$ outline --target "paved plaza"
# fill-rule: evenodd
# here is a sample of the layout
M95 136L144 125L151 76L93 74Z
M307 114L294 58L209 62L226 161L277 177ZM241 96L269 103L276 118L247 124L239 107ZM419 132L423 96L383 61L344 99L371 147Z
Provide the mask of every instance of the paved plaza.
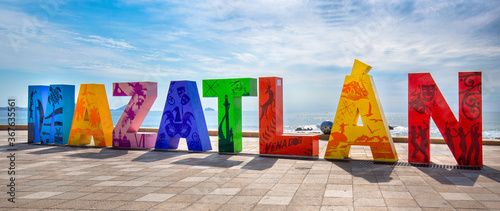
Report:
M412 166L407 163L407 144L395 143L400 161L392 164L372 162L370 147L352 146L349 161L330 161L322 159L328 141L320 140L320 157L315 159L264 157L258 155L258 138L243 138L243 153L233 154L217 154L217 137L211 136L213 151L200 153L188 152L185 141L181 140L180 149L173 151L134 150L88 147L52 146L21 143L26 140L26 131L19 131L16 138L16 151L7 151L7 131L0 134L2 177L0 210L9 210L16 208L22 210L91 210L302 210L459 210L500 209L500 146L483 146L484 168L477 170L456 168L454 158L445 144L431 144L431 160L433 164L429 166ZM9 179L8 170L10 161L7 156L11 153L15 153L15 203L9 202Z

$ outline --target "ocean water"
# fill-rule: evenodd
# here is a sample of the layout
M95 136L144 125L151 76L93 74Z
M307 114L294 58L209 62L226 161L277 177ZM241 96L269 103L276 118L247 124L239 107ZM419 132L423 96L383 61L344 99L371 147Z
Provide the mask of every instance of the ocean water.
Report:
M328 120L333 121L335 114L334 112L318 112L288 111L284 113L284 133L293 133L298 127L311 129L306 132L321 132L319 126L323 121ZM491 139L500 138L500 112L485 112L483 115L483 139ZM404 137L408 135L408 114L405 112L386 112L386 118L389 125L395 127L391 132L392 136L402 136ZM242 122L243 120L243 131L254 132L258 132L259 120L258 111L243 111ZM148 114L141 127L158 128L161 120L162 111L150 111ZM218 130L218 115L217 111L204 111L208 130ZM18 110L16 113L16 124L24 125L27 124L27 111ZM433 121L431 121L430 137L442 137ZM122 114L122 110L112 110L111 114L114 124L116 124ZM0 110L0 124L7 124L7 110Z

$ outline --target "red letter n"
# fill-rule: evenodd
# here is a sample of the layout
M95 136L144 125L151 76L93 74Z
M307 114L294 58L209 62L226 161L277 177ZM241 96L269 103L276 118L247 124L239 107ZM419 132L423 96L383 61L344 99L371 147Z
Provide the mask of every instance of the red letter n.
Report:
M459 165L476 166L482 166L482 106L481 83L481 72L461 72L459 75L459 121L458 121L429 73L417 73L408 75L408 121L409 119L408 130L408 158L410 163L430 163L430 147L429 128L430 116L433 119L444 139L454 156Z

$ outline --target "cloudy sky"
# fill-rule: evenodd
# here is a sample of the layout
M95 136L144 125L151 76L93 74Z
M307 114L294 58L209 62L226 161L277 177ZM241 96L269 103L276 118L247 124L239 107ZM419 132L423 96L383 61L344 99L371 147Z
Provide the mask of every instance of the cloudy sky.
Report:
M116 108L128 103L128 98L111 96L112 82L158 81L158 97L152 110L162 110L170 80L195 80L201 90L202 79L277 76L284 77L284 110L336 111L344 78L351 70L355 58L372 66L371 74L374 79L385 111L407 111L407 73L430 72L453 109L458 110L458 72L483 71L483 98L485 111L500 111L500 10L500 1L328 1L324 0L240 1L209 0L205 1L155 1L144 0L104 1L75 1L59 0L37 1L4 1L0 2L0 60L1 84L0 101L7 105L7 98L16 97L19 106L27 106L27 85L74 84L77 90L82 83L105 83L111 108ZM244 110L258 110L257 97L243 99ZM216 98L202 98L203 107L216 107Z

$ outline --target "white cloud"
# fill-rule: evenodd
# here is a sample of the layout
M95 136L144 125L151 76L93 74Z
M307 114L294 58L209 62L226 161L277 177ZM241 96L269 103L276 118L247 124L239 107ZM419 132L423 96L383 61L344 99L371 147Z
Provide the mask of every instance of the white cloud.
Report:
M113 48L133 49L136 48L126 42L122 41L117 41L113 39L109 38L105 38L100 36L94 35L88 35L87 38L81 37L76 37L75 39L84 41L89 42L100 45Z
M168 62L177 62L182 60L181 58L177 57L176 58L167 56L165 52L152 52L154 53L146 54L148 53L143 53L142 57L147 60L165 61Z
M233 55L234 55L236 59L240 60L246 63L252 63L258 61L258 59L255 55L248 53L233 53Z

